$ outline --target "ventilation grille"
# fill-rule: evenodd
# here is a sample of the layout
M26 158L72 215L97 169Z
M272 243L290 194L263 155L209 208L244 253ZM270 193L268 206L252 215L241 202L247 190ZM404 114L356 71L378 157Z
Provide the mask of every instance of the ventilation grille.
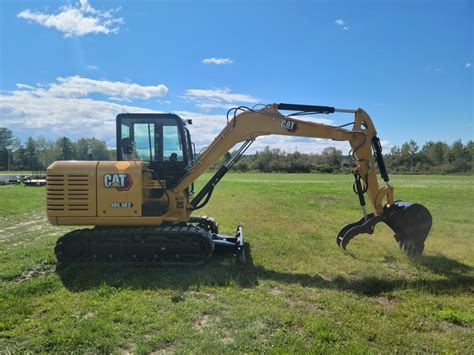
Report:
M90 209L89 191L90 179L89 175L85 174L69 174L65 175L47 175L47 205L48 211L55 212L63 211L80 212L89 211Z

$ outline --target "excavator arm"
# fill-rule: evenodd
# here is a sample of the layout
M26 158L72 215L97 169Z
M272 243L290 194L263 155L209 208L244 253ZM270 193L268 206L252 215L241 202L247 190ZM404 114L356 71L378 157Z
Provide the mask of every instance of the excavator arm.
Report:
M376 130L368 114L363 109L342 111L355 114L355 120L352 130L297 119L291 116L282 115L278 110L296 110L300 112L329 113L337 112L339 110L331 107L284 104L271 104L260 110L247 110L233 117L226 126L214 140L197 158L189 168L187 173L176 189L182 189L188 186L233 147L240 142L253 142L258 136L271 135L279 135L329 139L336 141L348 141L352 149L351 153L356 163L356 168L362 180L366 184L367 192L376 214L383 213L383 200L385 196L389 204L393 203L393 188L390 186L379 188L377 178L371 146L373 138L376 137Z
M355 180L354 187L363 211L362 219L343 228L338 235L336 241L344 249L351 239L362 233L372 234L377 223L383 220L395 233L395 239L408 254L417 255L422 253L425 240L431 227L431 216L428 210L422 205L404 202L395 202L393 188L389 183L389 177L384 164L381 145L372 121L368 114L362 109L352 110L338 109L333 107L289 104L270 104L259 110L255 110L241 107L234 109L234 116L227 124L210 145L201 152L188 167L187 172L174 190L183 190L190 185L213 164L238 143L243 142L242 146L228 162L222 166L195 197L189 202L188 209L195 210L205 205L211 196L214 187L257 137L272 134L278 135L330 139L336 141L348 141L351 147L351 155L355 162L353 170ZM354 119L351 130L333 126L297 119L298 115L323 113L328 114L336 112L353 113ZM378 187L377 169L385 182L384 186ZM369 197L372 213L367 213L365 195ZM295 112L289 115L283 115L279 110ZM244 111L237 114L239 110Z

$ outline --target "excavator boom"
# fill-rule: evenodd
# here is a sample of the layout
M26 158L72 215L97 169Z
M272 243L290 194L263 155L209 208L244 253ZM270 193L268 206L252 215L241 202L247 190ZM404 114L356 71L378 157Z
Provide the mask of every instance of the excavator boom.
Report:
M193 162L177 189L185 188L212 165L218 159L239 142L245 142L228 163L222 166L191 202L189 208L193 210L204 206L209 199L215 186L219 181L258 136L276 134L280 135L332 139L336 141L348 141L352 147L351 154L354 161L354 190L358 196L364 217L359 221L343 228L336 238L337 244L345 249L350 240L362 233L372 234L377 223L383 221L395 232L395 237L401 248L411 255L420 255L424 248L424 242L431 228L432 220L429 211L422 205L398 201L394 201L394 189L389 183L389 176L384 163L381 144L371 118L364 110L337 109L333 107L289 104L282 103L269 105L258 111L242 107L235 109L244 111L234 116L212 143ZM338 112L355 115L352 130L301 120L294 117L303 114L328 114ZM368 214L365 201L365 192L368 195L373 213ZM377 168L385 184L382 188L378 186ZM282 115L279 110L296 111L296 115ZM200 204L204 198L204 203Z

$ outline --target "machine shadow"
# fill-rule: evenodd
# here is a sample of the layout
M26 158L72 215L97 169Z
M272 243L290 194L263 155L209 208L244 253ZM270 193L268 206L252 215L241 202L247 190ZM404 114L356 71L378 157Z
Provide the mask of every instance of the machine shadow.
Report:
M434 255L429 255L420 257L416 264L420 267L424 267L437 274L444 275L450 277L457 275L466 274L472 272L474 269L470 266L460 262L454 259L449 258L441 254Z
M259 285L259 280L270 280L281 283L292 284L297 284L304 287L339 290L351 292L365 296L375 296L398 289L409 289L422 290L433 294L466 293L472 292L474 287L474 277L468 274L474 269L468 265L442 255L420 257L417 262L420 268L427 268L445 277L441 279L380 278L374 276L351 278L340 276L333 279L324 278L318 275L298 274L271 270L259 265L254 265L250 245L246 244L247 265L237 264L234 256L230 254L223 254L215 255L212 260L203 265L195 266L154 266L129 263L80 263L63 266L58 265L56 271L66 288L73 292L81 292L105 286L116 288L145 289L169 289L178 291L197 290L202 286L224 286L237 285L242 288L253 288Z
M246 255L247 265L238 264L235 256L230 253L221 252L214 255L211 260L202 265L165 266L156 264L137 263L97 262L84 262L72 263L65 265L57 264L56 272L67 289L73 292L79 292L100 287L105 285L117 288L146 289L167 289L182 290L195 289L201 286L224 286L235 284L243 288L254 287L258 285L252 257L250 244L246 243Z

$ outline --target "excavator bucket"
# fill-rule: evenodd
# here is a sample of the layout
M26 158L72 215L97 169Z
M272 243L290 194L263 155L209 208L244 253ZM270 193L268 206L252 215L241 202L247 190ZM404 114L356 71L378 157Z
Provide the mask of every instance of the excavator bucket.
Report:
M345 249L351 239L362 233L372 234L377 223L383 221L393 230L395 239L399 244L401 249L411 256L418 256L422 254L424 247L424 243L429 233L432 223L432 218L430 213L427 208L419 204L400 201L398 201L389 207L385 208L384 212L377 216L370 214L358 221L348 225L341 230L337 237L337 241L338 245Z
M424 243L430 231L432 224L432 218L430 213L427 208L420 204L398 201L390 208L385 213L388 215L384 222L395 232L394 236L401 248L403 250L409 255L417 256L422 254L424 247Z

